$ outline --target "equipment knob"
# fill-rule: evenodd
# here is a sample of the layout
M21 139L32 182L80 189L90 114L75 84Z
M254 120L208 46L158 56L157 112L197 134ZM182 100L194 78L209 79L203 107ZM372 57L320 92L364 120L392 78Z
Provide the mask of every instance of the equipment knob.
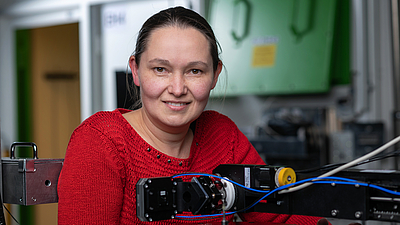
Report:
M277 187L283 186L288 184L295 183L296 181L296 176L295 172L292 168L286 167L282 167L278 169L275 174L275 183Z

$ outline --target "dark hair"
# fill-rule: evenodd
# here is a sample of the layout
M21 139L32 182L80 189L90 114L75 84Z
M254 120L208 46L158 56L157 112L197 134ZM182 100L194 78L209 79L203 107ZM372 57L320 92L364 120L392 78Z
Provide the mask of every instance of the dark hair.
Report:
M213 63L213 68L215 72L218 66L219 58L219 54L218 43L216 39L213 31L211 27L205 19L197 13L189 9L182 7L175 7L163 10L156 14L150 17L143 25L139 32L136 44L136 48L134 53L136 64L139 65L141 57L141 55L146 49L150 34L156 29L171 26L176 26L182 28L187 28L192 27L204 34L208 41L210 46L210 53L212 57Z

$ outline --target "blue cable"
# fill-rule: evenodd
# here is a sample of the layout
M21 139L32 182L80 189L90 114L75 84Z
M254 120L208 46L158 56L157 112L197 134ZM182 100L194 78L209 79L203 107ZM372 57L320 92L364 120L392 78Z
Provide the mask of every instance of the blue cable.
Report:
M216 178L222 179L235 184L246 189L257 192L262 193L266 193L266 195L265 195L252 205L241 211L245 211L253 207L257 204L262 200L272 194L276 192L287 188L291 186L309 182L316 179L330 179L341 180L351 182L355 182L355 180L350 179L346 178L336 177L312 178L309 178L301 181L286 185L282 186L271 191L264 191L251 188L245 186L234 181L218 176L212 174L200 173L189 173L185 174L180 174L172 176L172 178L175 178L185 176L204 176L204 175ZM178 218L195 218L212 217L221 216L224 214L213 214L211 215L205 215L183 216L175 216ZM225 213L225 215L229 215L234 214L239 211L235 211L231 212Z
M370 184L369 186L376 189L386 192L390 194L396 195L400 195L400 193L395 191L393 191L389 189L384 188L376 185Z
M210 174L202 173L190 173L186 174L182 174L176 175L171 178L174 178L184 176L200 176L204 175L213 177L225 180L239 186L249 190L261 193L267 193L263 197L250 206L241 211L245 211L253 207L261 201L270 195L274 193L288 188L292 186L310 182L317 184L332 184L330 183L349 185L357 185L374 188L394 195L400 195L400 192L396 192L373 184L362 183L357 180L339 177L320 177L322 178L317 177L305 179L300 181L282 186L275 189L271 191L264 191L251 188L245 186L234 181L218 176ZM205 215L183 216L175 216L178 218L195 218L212 217L221 216L224 214L214 214L212 215ZM224 215L229 215L239 212L237 211L229 212ZM328 178L330 181L326 181ZM333 182L332 180L337 180Z
M318 182L325 183L333 183L331 182L347 184L353 183L356 184L357 181L352 179L337 177L322 177L320 178L316 177L314 178L310 178L306 179L290 184L279 187L273 190L269 193L265 195L252 205L248 207L244 210L242 211L245 211L253 207L261 201L273 193L276 192L286 189L291 186L296 185L297 185L309 182L318 183ZM347 182L329 181L312 181L317 179L319 180L323 179L338 180L346 181ZM363 183L357 183L361 185Z

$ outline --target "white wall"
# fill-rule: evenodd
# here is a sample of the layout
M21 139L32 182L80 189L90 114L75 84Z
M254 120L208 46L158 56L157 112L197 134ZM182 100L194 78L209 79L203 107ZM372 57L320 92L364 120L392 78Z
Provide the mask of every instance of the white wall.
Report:
M15 76L11 76L14 74L14 67L8 66L14 64L14 52L12 46L14 46L14 38L11 32L3 32L6 30L11 30L10 26L9 21L5 18L0 17L0 85L0 119L1 143L0 150L10 146L13 141L16 140L16 107Z

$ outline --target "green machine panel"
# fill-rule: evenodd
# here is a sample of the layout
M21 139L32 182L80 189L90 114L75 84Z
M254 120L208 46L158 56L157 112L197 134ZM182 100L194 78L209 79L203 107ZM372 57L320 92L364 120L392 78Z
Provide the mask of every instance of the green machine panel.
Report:
M336 0L211 0L208 17L222 49L221 58L225 66L226 74L222 73L219 84L212 92L212 96L264 95L287 94L317 93L328 92L330 85L330 71L335 18ZM224 81L224 76L227 76L227 81Z

